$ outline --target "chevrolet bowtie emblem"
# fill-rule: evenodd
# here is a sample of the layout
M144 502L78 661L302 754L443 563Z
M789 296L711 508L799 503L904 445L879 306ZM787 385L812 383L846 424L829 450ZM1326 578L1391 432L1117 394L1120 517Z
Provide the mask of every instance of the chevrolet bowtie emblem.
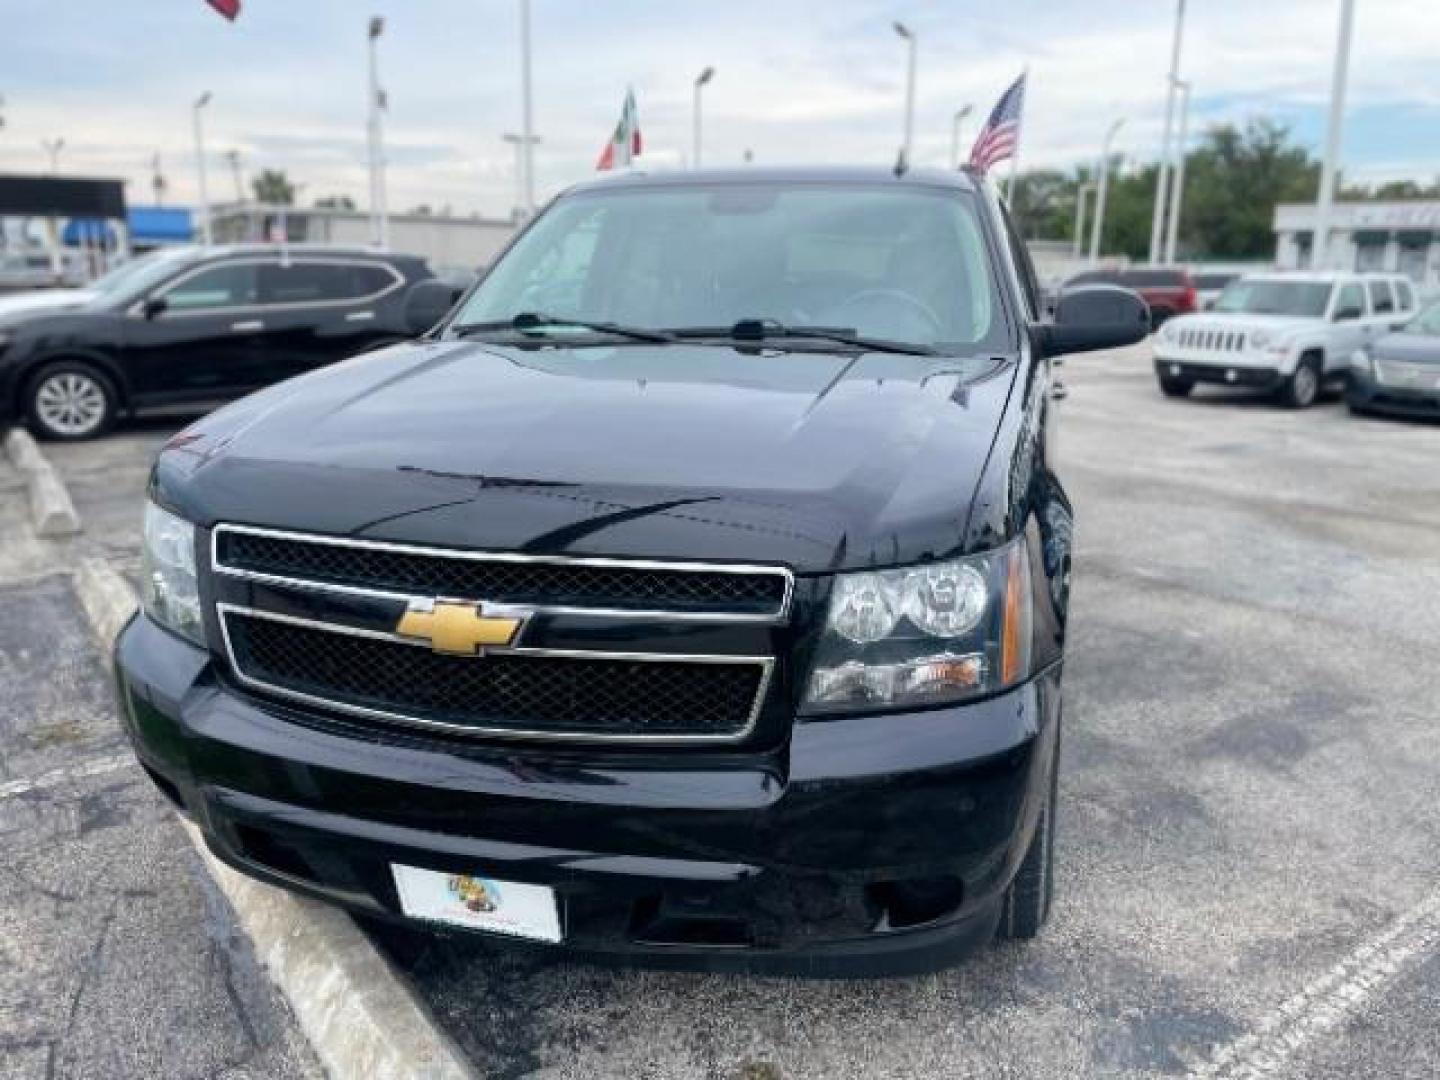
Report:
M506 647L514 641L525 619L524 613L503 609L503 614L491 614L484 605L472 603L435 602L427 607L413 606L404 613L395 630L399 635L428 641L434 652L470 656L481 655L487 647Z

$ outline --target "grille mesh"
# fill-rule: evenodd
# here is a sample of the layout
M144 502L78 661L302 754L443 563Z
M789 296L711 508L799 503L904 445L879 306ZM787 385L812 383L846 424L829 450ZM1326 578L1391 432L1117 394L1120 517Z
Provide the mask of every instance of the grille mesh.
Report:
M226 611L227 632L240 674L272 686L339 703L396 713L416 719L477 728L548 734L726 737L745 730L764 675L760 666L750 662L712 663L491 655L481 658L445 656L420 647L344 634Z
M783 611L787 579L780 573L729 572L561 563L495 561L340 545L226 530L217 535L218 562L225 567L283 577L395 592L535 605L775 616Z

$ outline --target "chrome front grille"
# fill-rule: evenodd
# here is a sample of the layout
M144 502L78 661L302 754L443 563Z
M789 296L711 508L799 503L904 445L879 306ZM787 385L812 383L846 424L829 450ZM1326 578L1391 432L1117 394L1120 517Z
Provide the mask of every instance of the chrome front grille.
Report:
M371 595L398 597L424 596L519 604L539 610L663 614L667 616L779 621L788 613L793 578L786 568L586 558L537 557L516 554L463 551L299 534L223 524L213 532L213 560L217 572L262 580L318 585Z
M383 724L407 725L464 736L605 742L735 743L755 731L775 667L771 628L788 618L794 585L786 567L528 556L411 546L222 524L210 536L217 618L230 671L242 685L257 692ZM437 611L444 608L517 619L519 628L506 643L459 656L442 650L451 644L397 631L408 613ZM696 654L676 650L681 626L698 623L733 624L722 639L734 652Z
M435 653L422 644L379 633L342 630L331 624L221 605L223 631L236 672L244 682L300 701L335 708L352 715L421 726L457 734L521 738L614 741L737 741L750 732L769 677L770 663L760 659L638 656L584 651L500 652L482 658Z
M1246 344L1246 336L1243 332L1197 328L1179 330L1178 343L1182 348L1198 351L1235 353L1244 351Z
M1382 359L1376 361L1380 382L1387 386L1403 389L1420 389L1429 390L1440 389L1440 364L1415 363L1403 361Z

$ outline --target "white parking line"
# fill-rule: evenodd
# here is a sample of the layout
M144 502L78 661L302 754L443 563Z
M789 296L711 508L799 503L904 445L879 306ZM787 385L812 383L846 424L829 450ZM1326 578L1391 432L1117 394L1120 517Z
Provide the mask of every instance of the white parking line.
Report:
M1220 1049L1190 1074L1196 1080L1249 1080L1273 1076L1299 1051L1318 1036L1334 1028L1401 973L1402 969L1440 944L1440 889L1392 922L1390 926L1300 990L1260 1023L1252 1033Z
M78 765L55 769L31 778L21 778L0 783L0 799L5 799L60 785L70 781L92 777L119 770L135 761L134 756L127 753L98 758Z

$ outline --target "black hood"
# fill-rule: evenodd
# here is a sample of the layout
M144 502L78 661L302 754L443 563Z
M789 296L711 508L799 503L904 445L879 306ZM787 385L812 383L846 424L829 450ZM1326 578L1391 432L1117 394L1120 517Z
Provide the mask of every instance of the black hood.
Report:
M209 416L169 443L154 473L158 497L203 526L227 521L333 534L490 550L777 562L807 571L900 563L959 551L972 497L1009 395L1015 365L994 359L951 360L888 354L769 352L700 345L528 348L445 342L397 346L267 390Z

